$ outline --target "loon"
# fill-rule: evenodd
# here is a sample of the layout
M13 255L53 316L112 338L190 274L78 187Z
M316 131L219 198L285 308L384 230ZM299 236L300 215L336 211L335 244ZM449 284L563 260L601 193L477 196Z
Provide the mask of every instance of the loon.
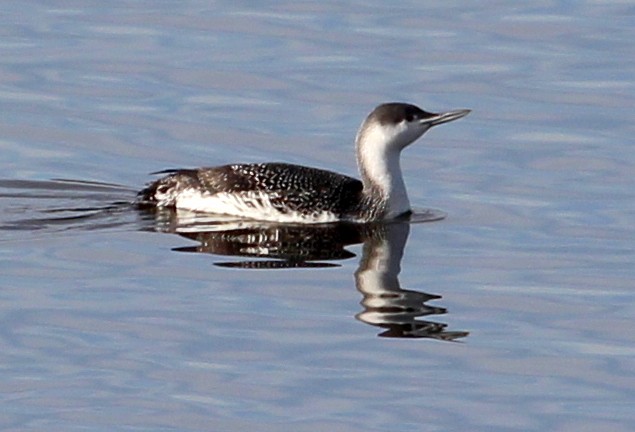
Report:
M466 109L437 113L427 112L413 105L405 103L385 103L376 107L364 120L356 136L356 154L361 180L327 170L279 162L238 164L192 169L167 170L154 173L167 175L151 183L138 193L137 203L141 206L149 206L229 216L244 219L288 223L323 223L339 221L366 222L391 220L411 214L410 204L400 166L400 152L420 137L431 127L461 118L471 112Z

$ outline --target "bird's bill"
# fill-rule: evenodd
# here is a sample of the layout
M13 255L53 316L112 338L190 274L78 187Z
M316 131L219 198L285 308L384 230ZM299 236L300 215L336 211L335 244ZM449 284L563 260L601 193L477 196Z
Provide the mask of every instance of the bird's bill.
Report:
M455 120L459 119L469 114L472 111L468 109L460 109L436 114L431 117L426 118L422 120L422 124L427 124L433 126L449 122Z

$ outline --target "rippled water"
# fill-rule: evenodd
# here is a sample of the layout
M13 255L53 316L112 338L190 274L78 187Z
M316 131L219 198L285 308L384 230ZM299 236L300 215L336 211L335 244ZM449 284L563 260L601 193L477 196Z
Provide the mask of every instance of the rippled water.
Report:
M0 18L0 388L1 430L270 431L407 431L416 430L631 431L635 426L635 337L632 330L635 313L635 157L632 118L635 10L629 2L474 3L366 2L80 2L4 1ZM355 174L352 140L359 122L379 101L407 100L431 111L470 107L470 117L434 129L404 153L403 168L413 205L447 212L444 221L359 228L223 225L201 235L199 221L140 211L129 204L154 170L274 159Z

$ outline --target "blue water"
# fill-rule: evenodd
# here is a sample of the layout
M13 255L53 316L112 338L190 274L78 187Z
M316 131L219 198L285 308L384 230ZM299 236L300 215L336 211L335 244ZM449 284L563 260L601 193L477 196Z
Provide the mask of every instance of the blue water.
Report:
M4 1L0 10L0 427L7 431L238 431L451 431L632 431L635 427L635 225L635 159L632 102L635 95L635 7L627 2L480 3L460 1L431 6L416 2L165 2L135 1L85 2ZM377 103L396 100L413 102L430 111L470 108L471 116L434 129L404 153L403 169L413 205L447 212L445 220L407 226L407 231L355 234L354 241L341 241L351 233L289 232L260 227L230 239L218 233L205 239L188 236L188 223L138 211L126 204L155 170L275 159L356 174L351 140L361 120ZM314 250L321 254L298 260L298 254L312 252L311 243L287 249L269 238L337 239ZM389 271L368 274L368 258L389 252ZM374 276L384 277L384 291L372 293ZM229 253L239 242L249 243L242 255ZM274 259L261 256L263 237Z

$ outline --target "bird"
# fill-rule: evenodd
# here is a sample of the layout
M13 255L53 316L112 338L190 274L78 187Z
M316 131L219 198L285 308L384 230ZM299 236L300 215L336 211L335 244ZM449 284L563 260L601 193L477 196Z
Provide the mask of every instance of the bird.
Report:
M472 111L466 108L438 113L427 112L412 104L399 102L379 104L363 121L355 137L356 158L361 180L328 170L281 162L257 163L243 163L193 169L164 170L153 174L165 175L148 185L136 195L139 206L146 206L228 216L243 219L285 223L325 223L341 221L360 223L395 220L412 213L400 165L401 152L434 126L462 118Z

